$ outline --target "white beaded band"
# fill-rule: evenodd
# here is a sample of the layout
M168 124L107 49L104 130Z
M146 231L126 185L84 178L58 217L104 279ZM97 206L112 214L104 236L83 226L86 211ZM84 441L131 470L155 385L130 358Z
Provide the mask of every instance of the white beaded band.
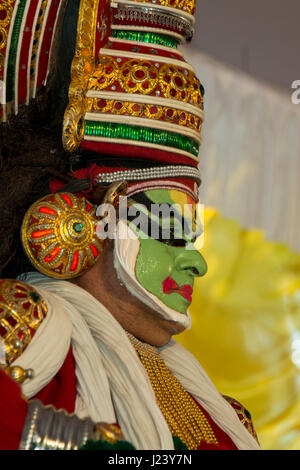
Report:
M112 3L113 17L119 20L131 20L137 22L149 23L156 24L168 29L175 29L181 32L182 30L182 34L188 41L192 38L194 30L193 25L193 17L190 15L186 16L181 12L170 11L162 7L158 8L151 5L151 7L146 7L143 5L117 5L118 9L114 7L115 3Z
M158 179L167 178L175 178L179 177L182 178L186 177L187 178L196 180L200 182L200 178L199 169L187 166L170 165L166 166L128 170L119 170L112 173L98 174L95 179L97 183L112 183L118 181L124 180L129 181L138 181Z

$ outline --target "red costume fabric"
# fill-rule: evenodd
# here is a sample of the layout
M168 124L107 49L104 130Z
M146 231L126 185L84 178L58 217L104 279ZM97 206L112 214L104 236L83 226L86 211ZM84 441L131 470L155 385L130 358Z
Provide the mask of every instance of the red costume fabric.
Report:
M21 435L27 412L27 403L22 394L20 386L15 382L0 368L0 450L16 450L19 445Z
M20 440L27 412L27 403L26 399L22 394L20 386L16 383L4 372L0 368L0 450L17 450L19 445ZM68 413L73 413L75 409L76 391L76 385L75 364L71 347L60 370L47 386L42 389L34 398L38 399L45 405L51 404L58 409L64 408ZM206 411L197 403L209 422L218 441L218 445L208 444L203 440L197 450L237 450L237 447L226 433L218 427Z

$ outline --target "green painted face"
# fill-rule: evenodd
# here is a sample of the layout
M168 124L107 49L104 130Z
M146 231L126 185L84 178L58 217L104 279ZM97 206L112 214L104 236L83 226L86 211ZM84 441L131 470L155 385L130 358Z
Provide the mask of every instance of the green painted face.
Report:
M140 249L137 257L135 269L137 279L142 286L165 304L165 305L179 313L186 314L189 306L192 300L192 295L194 280L195 276L203 276L206 272L207 268L205 260L199 252L195 249L191 249L191 243L187 249L188 240L182 231L182 237L178 240L178 231L175 233L177 238L168 240L139 237L140 245ZM147 198L153 203L160 204L179 205L176 207L182 208L182 214L184 205L188 209L184 211L185 219L185 223L194 228L194 222L196 206L193 200L183 192L175 190L159 189L161 190L150 190L144 193ZM171 229L177 223L175 217L171 219Z

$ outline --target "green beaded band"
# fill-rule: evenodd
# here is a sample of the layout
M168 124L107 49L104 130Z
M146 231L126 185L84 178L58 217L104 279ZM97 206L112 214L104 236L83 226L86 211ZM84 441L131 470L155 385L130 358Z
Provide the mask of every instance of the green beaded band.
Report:
M171 47L176 49L179 41L172 37L166 35L154 33L145 32L141 31L132 31L112 30L112 37L125 40L131 40L141 42L156 44Z
M26 6L27 0L20 0L20 4L19 4L14 23L9 53L7 71L7 84L6 101L9 102L13 100L14 90L14 84L16 61L17 51L21 27L25 8Z
M196 156L198 156L199 148L199 144L192 138L179 134L168 131L133 125L92 121L85 121L85 135L89 136L110 138L115 139L122 139L145 142L171 147L183 150Z

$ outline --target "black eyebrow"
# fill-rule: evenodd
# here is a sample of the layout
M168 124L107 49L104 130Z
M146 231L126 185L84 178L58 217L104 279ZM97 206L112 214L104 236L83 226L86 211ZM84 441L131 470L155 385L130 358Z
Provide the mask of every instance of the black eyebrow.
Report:
M161 218L157 221L150 217L149 214L142 211L137 208L139 211L139 222L140 220L140 216L144 217L145 224L135 226L140 228L141 233L142 231L146 235L161 242L171 244L173 240L173 242L183 240L185 244L190 243L195 243L196 239L201 235L201 232L195 233L191 230L185 231L186 226L187 225L183 223L188 219L180 216L181 228L182 230L180 236L173 236L177 235L171 225L171 224L166 227L160 224ZM134 222L137 216L136 214L131 216L127 214L127 220L135 225ZM153 237L153 233L158 236ZM193 234L194 235L190 237L188 236ZM143 230L144 226L146 228ZM189 223L188 226L189 229Z

